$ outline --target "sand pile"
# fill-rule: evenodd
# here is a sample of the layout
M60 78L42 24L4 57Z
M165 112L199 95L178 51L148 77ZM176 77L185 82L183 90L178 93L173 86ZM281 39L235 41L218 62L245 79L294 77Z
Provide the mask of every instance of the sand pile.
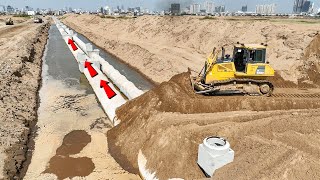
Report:
M236 158L233 164L228 165L217 172L216 178L232 179L239 178L245 178L250 179L258 177L265 178L269 177L279 178L285 175L289 178L303 172L305 168L312 168L307 177L316 176L319 169L320 142L316 139L320 137L318 120L320 116L320 110L288 110L292 109L311 109L320 108L319 99L270 98L258 97L241 97L237 96L223 97L210 97L195 95L190 88L189 73L183 73L173 77L169 82L165 82L142 96L129 102L117 110L117 116L122 121L119 125L108 132L109 148L113 155L125 169L137 173L137 156L140 149L148 160L147 167L161 179L177 177L189 179L198 178L204 178L203 174L196 164L198 144L207 136L216 135L224 137L228 139L236 153Z
M314 86L319 87L320 85L320 38L320 33L319 35L318 33L305 50L304 56L302 57L303 61L304 59L303 66L300 66L299 69L302 73L303 76L302 77L299 81L305 84L309 84L309 86L312 84L314 84Z
M284 79L292 81L297 84L308 70L299 68L304 66L304 62L303 55L306 48L316 36L320 26L319 20L280 19L256 19L247 17L241 18L224 18L206 19L202 17L174 17L146 16L135 18L121 18L117 19L103 18L93 15L67 15L61 20L78 32L83 34L96 44L105 49L127 63L136 68L156 82L161 82L169 80L173 75L184 72L190 67L195 71L199 71L204 64L205 59L214 47L226 46L227 53L232 54L231 49L236 42L251 43L268 43L267 58L270 63Z
M215 179L255 179L259 178L272 179L314 179L319 176L320 158L319 126L320 108L319 98L297 98L291 94L289 98L241 97L210 97L195 95L190 86L189 73L184 73L189 67L194 71L199 71L204 64L205 58L213 47L225 46L229 54L235 42L250 43L268 43L267 58L270 63L277 71L276 77L271 79L276 87L289 88L294 91L292 87L319 87L319 32L320 22L316 20L282 19L224 18L207 19L202 17L174 17L146 16L135 18L103 18L93 15L67 15L62 18L63 22L85 36L97 45L134 67L153 80L162 84L138 98L128 102L117 111L117 115L121 122L118 126L108 131L108 142L110 151L120 164L128 171L138 173L138 154L140 150L147 159L147 168L161 179L178 177L188 179L204 178L203 174L196 163L198 145L205 137L213 135L224 137L229 140L236 153L235 162L219 170L215 175ZM288 93L289 89L275 89L281 93ZM170 81L164 82L173 77Z

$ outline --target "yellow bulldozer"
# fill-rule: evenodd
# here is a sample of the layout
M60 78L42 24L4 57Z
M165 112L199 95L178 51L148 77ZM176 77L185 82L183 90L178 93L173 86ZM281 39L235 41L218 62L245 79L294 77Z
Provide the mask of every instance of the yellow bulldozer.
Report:
M204 67L197 77L191 78L192 85L197 94L212 95L230 95L237 94L256 95L271 96L274 88L271 82L267 80L270 77L274 76L275 72L273 68L267 63L266 54L267 44L246 44L238 43L234 46L233 53L233 58L229 55L225 55L225 50L223 46L221 51L217 51L215 47L207 60ZM218 57L220 53L222 51L222 57Z
M7 25L14 25L14 23L12 19L10 18L8 18L5 23Z

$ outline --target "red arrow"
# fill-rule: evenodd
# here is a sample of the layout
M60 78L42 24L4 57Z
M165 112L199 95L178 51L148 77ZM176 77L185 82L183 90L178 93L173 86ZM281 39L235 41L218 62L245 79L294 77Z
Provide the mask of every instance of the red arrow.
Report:
M93 78L94 77L99 74L97 72L92 66L92 63L91 63L87 61L85 61L85 68L87 68L91 77Z
M78 49L76 45L75 45L73 40L69 38L68 40L68 44L70 44L73 50L76 51Z
M100 82L100 88L104 88L106 94L109 99L111 99L117 95L111 88L108 84L109 82L102 80Z

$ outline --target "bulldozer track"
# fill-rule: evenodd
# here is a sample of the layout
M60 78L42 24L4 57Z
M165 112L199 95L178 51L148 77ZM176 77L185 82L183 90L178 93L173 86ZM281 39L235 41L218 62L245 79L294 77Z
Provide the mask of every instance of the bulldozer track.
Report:
M272 94L271 97L278 98L320 98L320 94L290 94L280 93L278 94Z
M214 81L213 84L222 84L236 82L248 83L251 82L259 84L260 83L270 83L271 85L271 82L267 80L262 80L246 79L229 79L231 80L218 81Z

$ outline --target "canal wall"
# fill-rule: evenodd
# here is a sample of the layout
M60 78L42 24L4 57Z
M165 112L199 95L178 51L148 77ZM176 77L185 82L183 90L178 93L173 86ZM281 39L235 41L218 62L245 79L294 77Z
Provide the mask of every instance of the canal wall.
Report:
M130 81L104 59L99 55L99 49L94 49L91 43L85 43L78 37L76 33L63 24L55 17L53 19L58 29L67 45L77 61L79 67L79 71L83 73L87 78L104 110L108 117L115 126L120 123L116 116L116 109L122 105L127 101L135 98L143 94L144 92L136 87L135 84Z

